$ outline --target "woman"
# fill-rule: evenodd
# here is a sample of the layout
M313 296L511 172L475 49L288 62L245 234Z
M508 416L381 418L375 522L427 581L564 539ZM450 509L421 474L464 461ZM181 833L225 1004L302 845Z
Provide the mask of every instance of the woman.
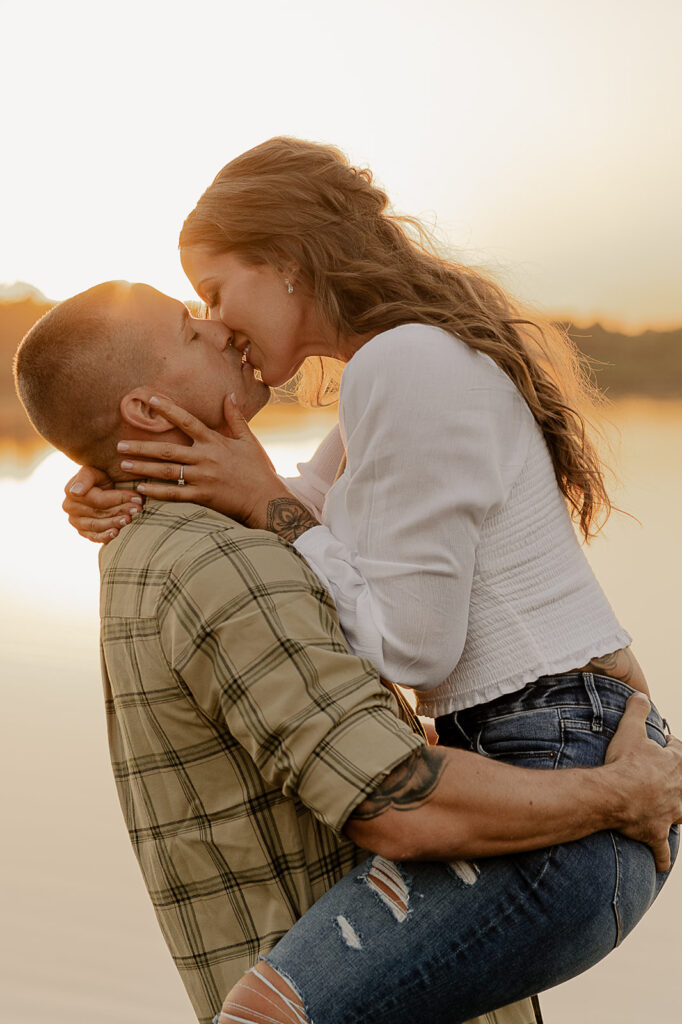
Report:
M340 389L340 432L330 435L297 481L281 481L235 409L232 440L213 434L162 398L160 409L195 441L191 449L128 443L121 466L133 475L169 478L184 485L146 484L144 493L164 499L198 501L293 542L331 591L351 648L373 661L384 677L415 688L418 712L435 717L440 740L533 768L599 764L633 686L647 692L645 679L629 650L630 638L616 620L577 543L567 505L586 540L610 507L598 458L586 436L574 355L559 333L523 318L502 291L477 273L435 255L414 222L387 213L387 196L332 148L275 138L227 164L185 222L180 240L183 266L202 300L232 331L234 345L272 387L286 383L310 357L318 357L317 395L328 388L326 358L347 362ZM606 954L647 910L662 884L648 848L602 832L576 844L481 863L457 878L481 896L475 917L467 920L441 865L409 865L414 887L444 896L436 922L443 944L424 961L416 954L425 946L414 914L399 933L372 934L372 957L360 958L362 926L356 947L333 923L361 918L356 877L349 876L328 893L266 958L273 972L250 976L226 1001L222 1021L259 1019L337 1021L417 1020L423 989L439 992L430 1020L462 1020L573 976ZM336 972L321 979L308 950L337 942ZM652 711L650 735L663 743L662 720ZM295 983L286 1008L280 1003L282 977ZM68 505L78 526L82 503ZM413 953L406 971L405 943Z

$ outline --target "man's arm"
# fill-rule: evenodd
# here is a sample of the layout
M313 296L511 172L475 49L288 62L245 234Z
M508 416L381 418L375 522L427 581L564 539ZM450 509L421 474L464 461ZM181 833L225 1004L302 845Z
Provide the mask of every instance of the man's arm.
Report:
M520 851L574 839L605 828L619 828L651 844L662 864L669 823L681 819L682 759L677 741L665 750L647 739L643 724L650 706L645 698L626 715L610 748L617 747L613 763L602 768L543 772L508 766L465 751L428 748L395 714L393 699L369 664L347 652L330 600L302 558L268 534L227 527L190 547L178 561L159 608L163 646L170 663L206 714L226 727L249 754L266 782L301 800L321 820L366 848L393 858L448 859Z
M447 859L501 855L571 841L604 829L616 829L651 846L660 871L668 869L671 859L667 840L670 824L682 820L682 743L672 739L664 749L646 737L645 722L651 704L637 694L628 703L627 709L607 753L607 762L603 767L552 772L518 768L458 749L426 747L415 752L392 772L348 819L344 832L359 845L392 859Z

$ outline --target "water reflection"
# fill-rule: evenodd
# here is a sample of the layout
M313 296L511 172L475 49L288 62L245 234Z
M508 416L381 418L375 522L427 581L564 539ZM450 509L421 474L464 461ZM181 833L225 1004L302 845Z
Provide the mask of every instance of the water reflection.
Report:
M191 1024L194 1018L159 933L120 818L107 757L97 651L98 548L76 536L61 511L62 489L75 467L64 456L52 452L24 479L0 478L4 544L0 596L3 696L2 775L7 784L3 810L10 825L3 848L3 911L7 938L0 952L6 1018L32 1024L44 1021L46 1006L53 1024L90 1020L103 1024ZM616 499L642 522L616 515L588 554L622 622L635 635L635 646L663 711L682 732L682 688L678 683L679 581L682 574L682 545L679 534L682 481L678 470L682 448L682 404L626 403L616 406L621 485ZM554 1024L640 1023L655 1016L656 1024L677 1024L679 1018L678 921L682 903L682 868L678 867L664 896L629 940L606 963L543 998L546 1018ZM329 415L322 422L260 433L280 473L293 474L296 462L307 458L330 425Z
M0 597L13 605L49 610L50 618L67 619L74 615L91 615L98 605L97 546L81 539L70 526L60 507L66 482L79 467L61 453L52 450L39 457L37 466L24 478L8 475L0 479L0 507L4 508L5 538L12 537L3 554L3 567ZM281 475L295 475L297 463L310 457L319 442L321 432L319 426L262 436L273 463Z

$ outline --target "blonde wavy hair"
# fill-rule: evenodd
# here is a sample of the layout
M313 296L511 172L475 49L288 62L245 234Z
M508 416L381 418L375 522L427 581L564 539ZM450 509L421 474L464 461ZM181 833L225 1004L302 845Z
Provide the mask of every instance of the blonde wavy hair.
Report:
M187 218L180 233L180 249L201 245L215 254L232 252L248 263L279 268L292 262L300 268L296 278L310 288L319 318L343 336L378 333L402 324L416 322L440 327L491 358L510 377L526 401L546 439L559 486L586 541L598 530L611 511L601 461L586 429L586 410L597 394L570 338L555 324L527 316L502 288L483 273L440 254L432 236L417 219L393 213L386 193L374 183L370 170L353 167L338 149L293 138L275 137L235 158L222 169ZM306 362L298 390L300 398L317 405L333 398L340 371L337 362L320 357Z

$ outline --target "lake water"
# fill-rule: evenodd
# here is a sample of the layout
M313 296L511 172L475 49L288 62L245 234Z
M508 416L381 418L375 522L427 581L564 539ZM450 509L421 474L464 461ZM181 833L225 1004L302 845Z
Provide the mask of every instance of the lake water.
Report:
M57 1024L191 1024L195 1019L155 922L121 818L108 763L97 646L97 549L70 530L60 509L62 487L74 468L63 456L53 452L28 475L0 477L3 541L0 605L3 714L0 742L5 823L1 860L3 932L0 941L1 1019L29 1024L48 1020ZM656 703L682 733L682 693L679 651L682 563L680 512L682 505L682 403L660 403L620 402L611 412L620 479L616 499L640 521L615 514L603 535L590 547L589 556L619 616L635 638L634 648L647 672ZM580 978L543 996L546 1024L680 1024L682 987L679 969L682 866L640 927L608 960ZM280 472L293 473L296 461L308 457L328 423L322 420L285 434L260 433Z

